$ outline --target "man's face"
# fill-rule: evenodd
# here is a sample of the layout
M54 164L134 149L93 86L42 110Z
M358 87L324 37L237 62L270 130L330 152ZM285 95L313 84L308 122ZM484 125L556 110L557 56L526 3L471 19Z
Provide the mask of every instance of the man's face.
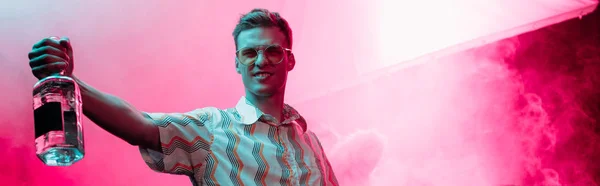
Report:
M293 55L288 51L284 51L282 54L281 62L277 64L273 64L279 62L274 60L278 59L277 53L269 50L264 50L269 46L281 46L285 48L289 47L286 41L285 35L281 32L279 28L274 27L264 28L259 27L240 32L237 40L239 53L238 53L236 61L236 69L238 73L242 75L243 82L247 92L252 93L258 96L272 96L276 94L284 92L287 78L287 72L293 69L295 62ZM253 56L251 55L243 54L243 50L248 49L254 48L262 51ZM255 57L253 64L244 65L240 60L249 57ZM240 56L240 53L245 56Z

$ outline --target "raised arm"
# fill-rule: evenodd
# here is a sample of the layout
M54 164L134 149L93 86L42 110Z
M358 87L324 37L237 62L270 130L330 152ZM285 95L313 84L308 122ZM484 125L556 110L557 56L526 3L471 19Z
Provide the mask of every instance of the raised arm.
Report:
M83 104L83 112L89 119L108 132L124 140L130 144L155 150L161 153L161 147L159 137L159 131L158 127L154 125L151 119L144 117L143 113L121 99L106 93L99 91L72 75L74 63L73 56L73 51L68 39L64 38L60 39L56 38L45 38L36 43L28 56L30 60L29 64L34 75L39 79L46 77L51 74L54 74L63 71L65 75L74 78L80 86Z
M102 92L96 89L75 77L74 78L80 86L83 104L83 112L89 119L108 132L124 140L130 144L151 149L156 151L161 152L158 127L154 125L150 119L143 116L142 112L137 109L118 97Z

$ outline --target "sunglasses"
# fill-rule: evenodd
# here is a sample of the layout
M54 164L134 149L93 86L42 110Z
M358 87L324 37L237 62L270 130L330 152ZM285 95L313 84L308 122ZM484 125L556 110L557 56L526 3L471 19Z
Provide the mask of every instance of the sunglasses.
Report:
M282 62L287 52L291 52L291 49L285 48L281 46L277 45L267 45L269 46L249 47L243 48L236 51L236 60L241 63L245 65L253 65L258 58L259 54L263 53L265 60L272 64L278 64Z

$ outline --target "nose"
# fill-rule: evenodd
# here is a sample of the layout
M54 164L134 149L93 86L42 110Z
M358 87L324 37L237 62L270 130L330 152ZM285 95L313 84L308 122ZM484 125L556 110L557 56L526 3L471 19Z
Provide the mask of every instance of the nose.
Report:
M268 60L262 51L258 52L258 55L255 62L255 65L259 67L263 67L269 64Z

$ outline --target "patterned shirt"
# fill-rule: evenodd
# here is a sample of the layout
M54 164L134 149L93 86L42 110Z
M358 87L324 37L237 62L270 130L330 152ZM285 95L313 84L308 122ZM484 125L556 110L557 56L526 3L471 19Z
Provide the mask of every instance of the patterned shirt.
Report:
M285 103L283 122L279 122L272 116L264 113L250 103L246 98L242 97L235 107L223 110L212 107L201 108L185 113L144 113L146 117L152 119L159 128L162 153L150 149L140 148L141 155L148 166L155 171L173 174L187 175L195 185L209 186L220 185L228 186L251 185L304 185L308 186L319 185L329 186L338 184L330 164L316 135L307 129L305 119L294 109Z

